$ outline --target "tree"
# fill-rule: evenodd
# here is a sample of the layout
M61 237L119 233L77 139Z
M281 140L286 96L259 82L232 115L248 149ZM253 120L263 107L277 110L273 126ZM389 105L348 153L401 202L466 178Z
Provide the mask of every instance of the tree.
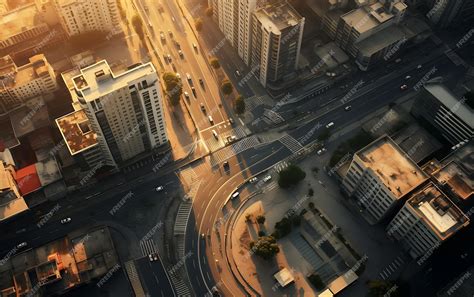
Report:
M182 94L182 85L180 80L176 75L176 74L169 72L165 72L163 75L163 80L165 84L165 86L166 92L169 97L171 104L174 106L178 105Z
M231 82L227 79L223 80L221 87L222 92L226 95L230 95L233 91L233 87Z
M265 216L261 215L258 215L256 218L257 223L260 224L264 224L265 220L266 220Z
M213 15L213 11L212 7L208 7L205 12L206 16L211 17Z
M220 67L220 63L218 59L214 57L210 59L210 65L215 69L221 68Z
M140 38L144 38L144 31L143 24L141 19L138 15L134 15L131 22L132 22L132 25L135 31L138 35Z
M195 27L198 32L202 30L203 24L203 23L201 18L197 18L196 20L195 18Z
M297 184L306 177L306 174L302 169L295 165L290 165L285 169L281 171L280 170L278 183L281 188L288 188L292 186Z
M292 228L292 224L290 219L286 217L285 217L275 224L276 233L278 238L281 238L290 233Z
M242 96L238 96L235 101L235 110L237 114L243 114L245 111L245 102Z
M312 197L314 195L314 191L311 187L308 191L308 196Z
M266 260L268 260L274 257L280 250L278 246L274 237L270 236L261 236L256 242L252 242L250 245L255 254Z

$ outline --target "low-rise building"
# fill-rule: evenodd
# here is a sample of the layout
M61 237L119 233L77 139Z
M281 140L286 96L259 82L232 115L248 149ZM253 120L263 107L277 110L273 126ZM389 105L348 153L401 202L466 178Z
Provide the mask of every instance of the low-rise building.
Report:
M343 180L342 186L348 195L354 197L364 213L366 218L372 223L378 222L389 214L399 204L401 204L408 194L426 181L429 177L411 159L390 137L385 135L374 141L364 148L355 153L350 166Z
M0 161L0 222L1 222L29 209L23 197L15 180L16 172L13 165L8 165L1 160Z
M413 258L418 258L430 250L440 245L446 240L462 228L469 224L469 218L442 192L433 183L429 183L423 188L418 191L413 193L398 213L390 223L387 228L387 233L395 239L401 242Z

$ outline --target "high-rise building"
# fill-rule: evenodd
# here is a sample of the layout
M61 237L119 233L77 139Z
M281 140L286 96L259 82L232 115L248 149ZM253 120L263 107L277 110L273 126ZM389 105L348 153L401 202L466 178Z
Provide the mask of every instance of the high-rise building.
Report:
M389 136L382 136L364 148L355 153L342 185L347 194L354 197L359 205L368 217L369 220L372 224L378 222L385 217L411 192L425 182L429 178Z
M43 54L39 54L29 58L29 63L19 67L13 61L10 56L6 56L0 59L0 114L5 113L23 104L27 99L44 94L51 93L58 89L58 85L56 81L56 76L54 70L48 62Z
M53 0L62 25L65 31L71 36L91 31L103 31L116 34L121 32L119 21L120 23L118 8L116 0Z
M421 88L413 106L411 112L414 116L429 124L439 131L443 137L451 143L456 144L462 141L471 139L474 135L474 112L466 98L459 98L454 94L443 84L438 77L425 83Z
M402 208L389 224L386 233L402 243L413 258L417 258L424 254L430 250L435 248L462 228L469 224L469 218L442 192L433 184L429 183L423 188L411 195Z
M252 30L252 55L251 66L255 71L262 85L266 87L268 84L282 82L284 78L292 74L296 71L298 65L305 20L292 6L285 1L278 1L261 7L254 12Z
M72 156L80 153L87 161L90 166L94 164L107 165L117 168L122 162L130 159L144 152L168 142L167 134L164 119L159 80L154 66L150 63L135 66L122 73L115 75L106 61L102 61L82 69L79 75L72 77L72 85L70 92L77 111L56 120Z
M468 23L474 21L474 1L470 0L426 0L428 7L430 8L426 15L429 20L434 24L442 28L447 27L451 25L462 23Z

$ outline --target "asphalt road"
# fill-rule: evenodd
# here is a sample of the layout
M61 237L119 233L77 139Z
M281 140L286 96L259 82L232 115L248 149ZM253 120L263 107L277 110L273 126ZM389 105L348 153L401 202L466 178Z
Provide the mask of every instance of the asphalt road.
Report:
M151 262L149 261L148 257L144 257L135 261L137 269L141 277L140 278L145 287L146 292L151 296L166 297L175 296L175 293L170 281L169 281L166 270L160 260Z

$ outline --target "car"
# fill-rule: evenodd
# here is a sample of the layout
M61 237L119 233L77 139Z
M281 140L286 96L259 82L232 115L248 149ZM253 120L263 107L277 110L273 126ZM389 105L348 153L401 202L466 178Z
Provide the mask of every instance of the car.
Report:
M168 34L172 39L173 35L172 31L168 30Z
M334 122L331 122L327 124L326 127L326 128L330 128L334 126Z
M223 167L225 168L229 168L229 164L228 161L224 161L226 162L223 162Z
M412 76L408 75L406 76L405 77L406 81L407 80L411 78L411 77Z
M174 17L171 17L173 23L176 21Z
M169 63L173 62L172 61L171 55L170 54L166 54L168 55L166 56Z
M403 60L401 58L397 58L395 61L395 63L399 63Z
M181 58L184 58L184 54L183 54L182 50L178 50L178 53Z
M181 49L180 43L177 41L175 41L175 46L179 49Z
M217 287L215 285L211 290L212 296L217 296L215 297L220 296L221 296L219 291Z
M203 233L201 233L200 237L202 238L200 239L205 239L205 234Z
M209 114L208 119L211 124L213 124L213 119L211 115L210 116Z
M179 73L176 73L176 77L179 79L181 79L181 77Z
M226 142L229 144L235 142L237 139L238 138L234 135L230 136L227 136L226 138Z
M159 192L163 191L164 187L163 186L159 186L154 189L158 192Z
M235 73L238 78L239 76L240 78L241 74L239 70L235 70Z
M326 72L326 76L331 77L335 77L336 75L336 73L332 72Z
M263 180L265 182L267 182L271 180L272 178L272 176L270 175L268 175L264 177Z
M416 68L418 69L421 69L422 67L422 65L420 64L419 65L418 64Z
M151 262L158 261L158 257L157 254L149 254L149 261Z
M163 31L160 31L160 39L163 41L167 40L166 39L164 34Z
M344 110L346 111L350 111L351 110L351 106L349 105L345 107Z
M206 109L203 103L200 103L200 107L202 112L205 113L206 113Z
M148 24L150 28L153 28L153 26L151 22L148 23Z
M257 177L253 177L249 179L249 182L252 184L257 182L258 180L258 178Z
M64 218L60 220L61 225L62 224L66 224L71 222L71 218L69 217L65 218Z
M401 91L408 89L408 86L406 84L402 84L404 85L400 86L400 90L403 90Z
M235 124L234 123L234 120L231 118L228 119L228 120L231 125Z
M212 130L212 133L215 139L217 140L218 139L218 135L216 131L214 130Z
M197 93L194 87L191 87L192 92L195 98L196 96L197 98Z
M185 98L187 99L191 98L189 96L189 94L186 90L184 93Z
M27 247L28 243L27 245L27 242L22 242L18 244L17 244L16 248L19 249L21 249Z
M186 73L187 80L191 83L192 81L191 75L188 73Z
M322 147L324 148L322 148L319 150L317 152L318 155L322 155L323 153L327 151L326 148Z
M202 78L199 78L199 84L202 86L204 86L204 82Z
M195 51L199 50L198 49L196 44L194 43L192 43L192 45Z
M232 200L233 199L234 199L238 197L239 197L240 193L237 191L235 192L231 195Z

